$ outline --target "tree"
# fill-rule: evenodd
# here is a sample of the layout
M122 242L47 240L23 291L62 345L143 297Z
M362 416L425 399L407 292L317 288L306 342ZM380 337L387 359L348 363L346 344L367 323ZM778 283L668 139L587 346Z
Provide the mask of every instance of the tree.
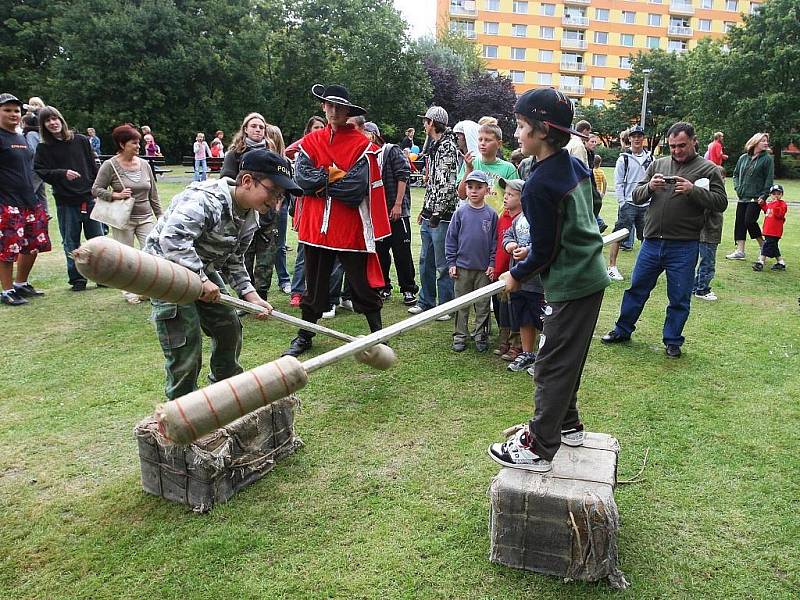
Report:
M649 148L656 148L669 127L675 122L682 120L686 113L684 104L677 94L679 79L682 66L679 55L658 49L646 52L639 51L631 60L631 70L626 89L615 83L612 87L612 93L616 98L615 106L620 115L629 125L638 123L641 117L641 108L644 79L644 69L650 69L648 80L649 92L647 102L647 115L643 125L648 136Z
M629 127L630 123L629 119L625 119L618 108L614 105L599 106L577 104L576 109L575 120L584 119L591 123L593 131L597 133L599 138L605 146L610 147L617 138L620 132Z

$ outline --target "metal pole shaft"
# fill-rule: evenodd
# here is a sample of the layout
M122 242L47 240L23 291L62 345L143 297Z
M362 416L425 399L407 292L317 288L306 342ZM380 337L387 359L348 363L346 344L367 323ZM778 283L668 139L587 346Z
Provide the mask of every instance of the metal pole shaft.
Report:
M363 337L358 338L350 343L308 360L302 363L305 370L309 373L329 365L343 358L360 352L374 345L385 341L434 320L440 316L451 313L478 300L495 294L503 290L505 286L504 281L497 281L414 316ZM629 232L626 228L603 237L603 244L606 245L626 238Z
M270 317L279 321L336 339L348 342L355 340L355 337L314 323L309 322L275 310L273 310ZM243 310L251 314L259 314L264 311L264 307L222 293L218 303Z
M649 74L645 74L644 76L643 93L641 110L640 121L641 128L645 128L646 111L647 103L647 97L649 92L648 83Z

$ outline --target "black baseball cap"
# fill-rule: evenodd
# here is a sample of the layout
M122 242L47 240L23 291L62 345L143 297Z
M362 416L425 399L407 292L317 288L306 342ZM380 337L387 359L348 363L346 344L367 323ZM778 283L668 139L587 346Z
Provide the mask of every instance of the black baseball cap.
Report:
M276 184L294 195L303 195L302 189L294 182L288 162L282 157L274 152L259 148L246 152L242 158L240 164L240 170L244 170L262 174Z
M544 122L558 130L588 139L588 135L579 133L571 127L574 116L574 108L571 100L561 92L553 88L541 88L527 91L518 98L514 108L514 113L539 121Z
M8 103L16 104L23 109L24 103L15 96L9 93L2 93L0 96L0 105L10 104Z
M769 190L770 195L771 194L775 192L780 192L782 195L784 192L784 190L782 186L778 184L774 184Z

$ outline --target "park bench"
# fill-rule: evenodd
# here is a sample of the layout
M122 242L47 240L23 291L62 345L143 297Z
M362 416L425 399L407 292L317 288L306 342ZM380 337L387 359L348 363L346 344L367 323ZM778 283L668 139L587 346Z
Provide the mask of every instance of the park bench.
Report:
M219 173L222 169L224 158L208 157L206 161L209 173ZM189 173L194 173L194 156L182 156L182 166L191 167L192 169L185 172Z
M166 164L166 159L162 156L155 157L140 155L140 159L148 161L154 174L157 177L171 172L173 170L164 168ZM97 158L101 163L113 157L115 155L99 155Z

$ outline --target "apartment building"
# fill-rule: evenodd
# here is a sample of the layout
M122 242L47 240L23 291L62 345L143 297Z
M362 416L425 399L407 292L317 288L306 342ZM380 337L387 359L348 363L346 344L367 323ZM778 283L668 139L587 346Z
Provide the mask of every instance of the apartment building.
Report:
M477 43L490 71L510 76L518 93L540 86L557 87L579 103L603 104L611 98L612 83L626 84L630 69L630 57L641 50L658 48L681 53L693 48L701 38L722 36L742 19L742 14L756 11L763 0L607 0L437 0L437 29L460 32Z

